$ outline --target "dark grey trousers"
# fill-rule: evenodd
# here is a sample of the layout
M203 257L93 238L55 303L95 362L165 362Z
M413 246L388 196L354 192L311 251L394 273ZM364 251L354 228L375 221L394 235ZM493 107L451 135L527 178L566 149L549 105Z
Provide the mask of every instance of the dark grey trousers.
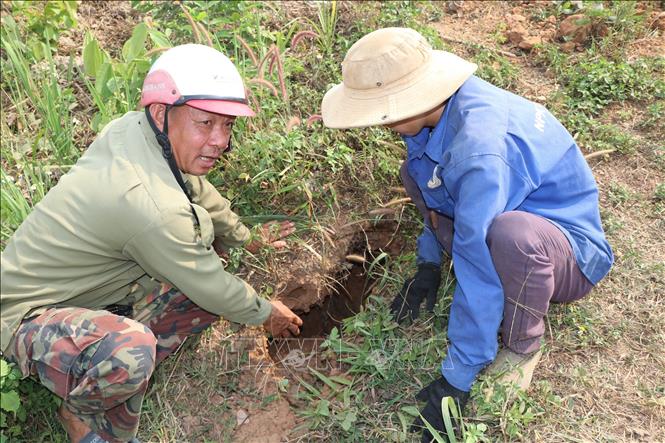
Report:
M570 302L580 299L594 287L580 271L568 239L556 226L543 217L522 211L508 211L496 217L490 227L486 241L489 247L495 268L500 278L504 293L504 313L501 328L502 340L505 346L518 353L529 353L538 349L545 330L544 318L547 313L550 302ZM446 252L451 256L453 236L453 220L444 215L428 210L419 189L407 171L405 162L399 171L407 193L423 216L434 223L436 236Z

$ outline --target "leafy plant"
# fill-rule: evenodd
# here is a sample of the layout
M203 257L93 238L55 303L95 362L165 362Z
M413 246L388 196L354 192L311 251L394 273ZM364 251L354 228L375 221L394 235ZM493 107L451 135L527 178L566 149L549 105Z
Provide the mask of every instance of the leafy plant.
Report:
M171 46L166 35L153 28L149 28L145 23L140 23L134 28L131 38L123 45L121 53L121 60L113 60L90 33L85 34L83 53L84 80L98 110L91 123L93 130L98 131L112 119L135 108L138 102L143 81L150 67L149 53L145 48L148 36L154 45L153 54Z
M24 423L26 418L26 411L21 402L19 395L18 387L21 374L17 367L0 358L0 443L8 442L13 438L21 434L22 430L22 423Z
M12 14L25 16L28 22L26 27L29 32L27 44L35 58L39 60L53 53L57 45L55 44L60 33L77 25L77 12L78 2L71 0L51 0L47 2L21 1L12 1Z
M476 53L473 57L473 60L479 67L475 74L498 87L509 89L513 87L517 82L519 71L507 58L493 51L480 46L474 45Z
M79 152L73 142L73 126L70 111L74 98L70 87L61 87L60 81L71 82L72 76L71 60L63 76L48 51L44 58L38 65L34 64L34 57L22 43L17 25L11 17L3 17L2 38L5 55L2 60L3 84L7 88L11 102L23 127L31 129L29 148L24 151L38 151L37 155L53 154L57 162L66 164L79 157Z
M5 242L10 238L12 234L29 214L34 206L45 196L50 186L50 177L44 170L27 162L22 172L17 179L7 174L3 166L1 170L0 182L2 190L0 194L0 212L2 215L1 241L4 247Z
M661 202L665 202L665 183L658 183L654 192L654 199L657 201Z
M472 388L472 395L476 411L476 419L482 423L498 423L499 428L505 439L510 441L524 439L523 430L538 416L543 414L545 410L516 385L498 382L489 377L482 377Z

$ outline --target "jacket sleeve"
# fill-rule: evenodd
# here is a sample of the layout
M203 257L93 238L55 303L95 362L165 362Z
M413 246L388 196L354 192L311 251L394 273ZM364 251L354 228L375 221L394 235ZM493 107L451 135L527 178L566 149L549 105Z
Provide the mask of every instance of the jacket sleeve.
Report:
M213 238L211 218L202 210L197 210L200 226L198 230L194 228L193 206L182 206L161 213L157 220L147 226L128 241L123 250L124 255L138 264L149 275L157 280L168 283L177 288L201 308L235 322L253 325L262 324L268 317L272 308L269 302L259 297L247 283L226 271L211 245Z
M497 351L497 334L502 319L504 298L501 282L493 264L486 238L492 221L500 214L518 207L532 189L529 183L522 175L510 167L501 156L492 154L474 156L462 161L445 174L444 179L455 202L452 254L457 284L453 297L448 328L450 346L446 357L442 364L442 373L453 386L464 391L469 390L478 372L495 358Z
M192 191L193 202L207 210L211 217L214 228L215 236L222 244L225 248L239 247L246 243L250 236L249 230L240 220L238 215L231 210L230 202L226 199L203 177L192 176L188 176Z
M417 239L417 264L426 263L424 262L441 265L443 248L441 246L430 224L429 220L425 217L424 222L424 227L422 232Z

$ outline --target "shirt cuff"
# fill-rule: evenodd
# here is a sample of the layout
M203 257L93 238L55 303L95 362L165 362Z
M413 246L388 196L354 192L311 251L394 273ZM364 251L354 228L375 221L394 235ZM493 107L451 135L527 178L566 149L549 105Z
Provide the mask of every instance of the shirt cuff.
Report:
M455 354L451 346L446 357L442 362L441 367L441 372L444 378L453 386L458 389L466 392L470 391L472 385L478 373L483 369L485 365L480 365L472 366L464 365L453 355Z
M428 225L426 225L417 240L417 262L418 264L426 262L441 265L442 257L442 252L443 250L435 234Z
M255 316L251 319L245 322L245 324L254 326L261 325L267 320L270 315L272 311L272 304L268 301L261 298L257 295L256 298L258 306L258 311Z

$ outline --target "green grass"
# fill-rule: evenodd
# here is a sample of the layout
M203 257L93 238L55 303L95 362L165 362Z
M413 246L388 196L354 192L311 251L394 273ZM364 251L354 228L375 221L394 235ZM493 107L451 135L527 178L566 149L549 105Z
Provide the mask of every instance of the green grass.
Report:
M630 102L648 102L654 100L662 100L665 94L665 58L640 58L630 63L621 58L613 58L606 56L597 48L590 48L583 56L570 55L563 52L554 45L546 45L540 56L541 61L552 71L562 88L547 100L549 105L565 126L576 136L579 143L592 151L615 149L625 154L633 152L640 142L621 128L598 120L608 106ZM660 110L657 102L650 105L644 125L648 126L657 124Z

